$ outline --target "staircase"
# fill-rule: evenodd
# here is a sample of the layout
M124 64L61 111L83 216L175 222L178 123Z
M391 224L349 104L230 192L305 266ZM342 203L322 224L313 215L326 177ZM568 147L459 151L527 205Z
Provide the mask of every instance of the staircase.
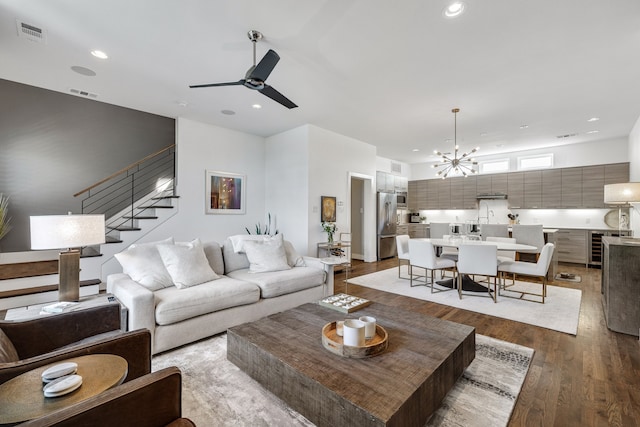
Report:
M175 146L173 145L137 162L84 190L73 196L85 195L82 204L82 214L106 214L106 244L82 248L80 264L81 296L105 291L107 275L121 271L121 267L113 255L126 249L130 245L141 240L147 234L178 213L179 199L174 190L175 170ZM0 266L0 310L57 300L58 266L58 251L33 251L2 255L5 259Z

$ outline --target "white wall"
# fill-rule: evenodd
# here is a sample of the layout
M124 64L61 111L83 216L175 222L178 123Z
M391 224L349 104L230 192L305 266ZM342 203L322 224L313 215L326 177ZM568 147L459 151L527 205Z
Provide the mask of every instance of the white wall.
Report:
M630 182L640 182L640 117L629 134L628 143L628 160L630 163ZM630 216L631 227L634 237L640 237L640 203L634 203Z
M179 213L144 237L141 241L153 241L172 236L177 240L189 240L198 237L203 241L217 241L221 243L227 237L234 234L246 234L245 227L252 228L258 221L265 222L265 188L264 138L186 119L178 118L177 123L177 188ZM246 175L246 215L205 215L205 170L230 172Z
M301 254L308 245L309 227L308 206L306 202L309 198L308 193L309 145L308 126L302 126L265 139L265 149L265 161L266 171L265 182L266 186L265 201L266 211L271 214L275 221L278 229L293 245ZM306 255L315 255L315 253L310 253Z
M526 156L550 153L554 153L554 168L560 168L625 162L629 162L629 140L624 137L614 139L596 141L586 143L566 145L544 149L528 150L498 155L484 156L478 155L474 157L479 161L510 158L510 171L517 171L517 158ZM434 158L434 162L410 164L411 175L410 180L435 179L435 170L430 166L438 160Z

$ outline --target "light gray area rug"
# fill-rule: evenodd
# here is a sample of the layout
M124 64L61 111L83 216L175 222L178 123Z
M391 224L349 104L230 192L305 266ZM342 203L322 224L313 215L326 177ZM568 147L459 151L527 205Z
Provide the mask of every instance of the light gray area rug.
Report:
M509 298L498 298L497 304L490 298L477 297L463 295L461 300L456 291L435 293L431 293L430 287L422 286L411 287L408 279L398 278L398 267L389 269L370 274L348 279L352 283L384 291L498 317L542 327L570 334L576 335L578 326L582 292L579 290L547 285L547 296L543 304ZM516 285L510 288L502 294L520 297L519 289L541 293L541 284L516 281ZM402 265L402 277L408 277L407 267ZM540 301L539 297L526 296L525 298ZM413 270L421 272L425 270Z
M183 382L183 416L188 417L199 426L266 426L314 426L309 421L272 394L226 359L227 336L222 334L154 357L152 361L153 372L169 366L176 366L181 369ZM533 349L476 334L476 357L452 390L448 394L441 407L429 420L428 426L494 427L507 425L533 356Z

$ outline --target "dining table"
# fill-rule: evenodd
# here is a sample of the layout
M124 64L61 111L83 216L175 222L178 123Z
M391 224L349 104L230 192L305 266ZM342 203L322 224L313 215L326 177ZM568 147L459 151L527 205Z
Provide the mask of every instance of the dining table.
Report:
M462 245L489 245L496 246L497 250L512 251L518 252L521 251L530 251L538 249L535 246L517 243L494 241L486 241L480 240L474 236L468 236L463 235L459 236L446 238L416 238L419 240L429 242L435 247L451 247L456 248ZM477 282L467 275L463 275L462 280L462 290L472 292L486 292L487 288ZM438 285L451 288L455 288L454 279L444 279L436 282Z

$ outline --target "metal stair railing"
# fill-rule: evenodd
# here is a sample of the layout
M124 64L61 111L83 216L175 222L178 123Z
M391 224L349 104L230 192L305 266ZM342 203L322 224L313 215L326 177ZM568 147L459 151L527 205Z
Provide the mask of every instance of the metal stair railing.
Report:
M141 217L144 210L161 204L165 198L175 197L175 144L171 145L128 166L73 195L75 198L84 195L81 208L83 214L104 214L106 221L106 236L123 229L136 229L136 218ZM156 196L147 199L142 208L136 206L151 194Z

